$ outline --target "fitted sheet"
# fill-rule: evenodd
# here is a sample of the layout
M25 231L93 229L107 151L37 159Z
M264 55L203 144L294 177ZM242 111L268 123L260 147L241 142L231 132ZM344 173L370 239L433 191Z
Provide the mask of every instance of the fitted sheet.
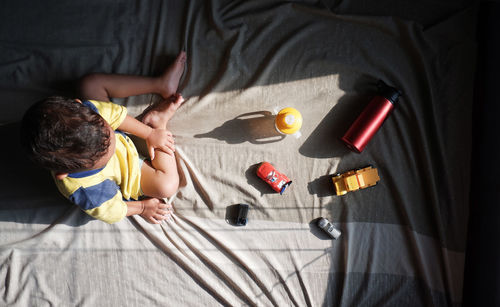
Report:
M5 145L1 153L2 167L0 213L0 281L1 305L27 305L136 306L146 304L169 306L259 305L330 306L452 306L461 304L469 202L472 92L475 64L475 5L466 1L440 2L379 1L370 5L364 1L211 1L53 1L49 4L9 0L0 14L0 61L1 135ZM92 219L58 195L49 174L29 164L18 147L18 122L31 103L50 94L76 96L77 79L89 72L157 75L184 49L188 58L179 90L187 100L167 126L176 136L176 156L181 179L179 192L169 200L175 208L174 220L151 226L140 217L131 217L110 226ZM361 155L351 152L338 140L374 95L379 78L405 93L392 114ZM330 175L369 165L377 167L381 180L375 187L335 197ZM276 136L272 126L272 111L284 107L296 107L305 118L300 138ZM283 195L275 193L255 175L257 163L268 161L294 181ZM242 202L249 205L248 225L241 227L230 226L225 220L228 207ZM153 94L114 100L135 115L160 98ZM329 219L343 233L338 240L331 240L313 224L320 215Z

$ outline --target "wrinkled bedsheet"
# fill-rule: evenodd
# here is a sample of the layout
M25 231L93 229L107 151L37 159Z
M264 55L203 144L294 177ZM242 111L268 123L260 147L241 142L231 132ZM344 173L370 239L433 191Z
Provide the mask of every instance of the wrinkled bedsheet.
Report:
M0 305L29 306L138 306L142 305L177 306L257 305L262 306L459 306L461 302L469 202L472 94L475 64L475 6L467 1L375 1L238 1L63 1L37 2L8 0L0 12L0 61L1 135L3 139L0 220ZM171 200L176 210L173 221L151 226L140 217L131 217L112 225L91 219L57 193L49 174L31 165L20 152L17 136L20 117L32 102L51 94L76 96L75 85L79 77L91 72L157 75L172 61L181 49L189 56L179 90L187 99L167 127L176 135L176 156L182 186ZM404 92L395 110L362 154L352 153L338 140L376 92L375 83L380 79ZM377 167L381 179L377 186L336 197L330 175L369 165ZM278 136L273 132L272 111L289 106L301 111L304 121L300 138ZM257 164L266 160L294 181L282 196L272 191L255 173ZM225 222L229 206L241 203L249 204L248 225L238 228ZM114 100L127 107L133 116L160 98L153 94ZM338 240L331 240L313 224L320 216L328 218L343 233Z

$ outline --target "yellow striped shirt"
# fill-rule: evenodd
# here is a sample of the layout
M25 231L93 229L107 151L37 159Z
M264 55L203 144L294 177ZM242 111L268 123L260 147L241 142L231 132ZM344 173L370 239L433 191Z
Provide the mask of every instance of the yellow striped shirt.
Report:
M62 180L54 179L59 190L63 195L93 217L108 223L113 223L125 218L127 211L127 206L124 200L137 200L142 194L140 187L140 173L137 149L129 137L123 133L116 130L124 120L127 114L126 107L107 102L92 101L84 101L83 104L101 115L115 131L116 143L115 152L104 168L70 174Z

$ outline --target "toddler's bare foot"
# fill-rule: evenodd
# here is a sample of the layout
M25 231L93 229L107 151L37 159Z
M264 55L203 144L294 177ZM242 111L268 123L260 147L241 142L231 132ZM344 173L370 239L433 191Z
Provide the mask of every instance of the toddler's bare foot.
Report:
M185 62L187 57L185 52L181 51L178 55L176 59L165 71L159 78L161 83L160 88L160 93L163 98L167 99L178 92L177 91L179 85L180 79L184 71Z
M144 123L154 128L166 128L168 121L172 118L176 111L179 107L184 101L183 97L179 94L175 94L168 98L151 106L142 114L137 118Z

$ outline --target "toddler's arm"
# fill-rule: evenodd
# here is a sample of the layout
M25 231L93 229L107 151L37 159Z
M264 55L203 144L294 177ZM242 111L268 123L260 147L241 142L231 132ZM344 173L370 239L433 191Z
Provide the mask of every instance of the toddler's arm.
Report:
M172 133L164 129L153 128L147 125L132 117L127 115L125 119L122 123L118 128L120 130L134 135L144 139L146 142L148 150L151 160L153 160L155 155L154 153L155 149L163 151L168 154L173 155L175 150L174 141Z

